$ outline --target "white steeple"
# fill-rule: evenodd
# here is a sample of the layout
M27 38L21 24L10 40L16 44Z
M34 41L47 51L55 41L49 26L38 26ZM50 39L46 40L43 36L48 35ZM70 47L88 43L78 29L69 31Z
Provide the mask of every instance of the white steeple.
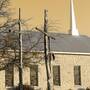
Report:
M73 0L70 0L70 24L71 28L70 26L70 32L69 33L74 36L79 36L79 34L76 24L76 22L74 10Z

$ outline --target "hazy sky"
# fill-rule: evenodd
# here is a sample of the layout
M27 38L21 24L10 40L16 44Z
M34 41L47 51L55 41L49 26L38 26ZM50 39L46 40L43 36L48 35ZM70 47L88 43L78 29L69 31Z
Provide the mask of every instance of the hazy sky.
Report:
M48 15L49 25L51 26L50 30L58 32L56 31L58 31L66 33L68 33L68 32L70 28L70 8L69 10L70 6L70 0L11 0L12 2L12 4L11 4L15 13L17 19L18 17L18 8L21 8L22 19L23 18L25 19L32 18L28 23L28 24L30 28L33 27L37 26L40 27L43 25L43 21L44 9L47 9L48 11ZM77 24L77 27L80 33L81 34L90 36L90 0L74 0L75 12Z

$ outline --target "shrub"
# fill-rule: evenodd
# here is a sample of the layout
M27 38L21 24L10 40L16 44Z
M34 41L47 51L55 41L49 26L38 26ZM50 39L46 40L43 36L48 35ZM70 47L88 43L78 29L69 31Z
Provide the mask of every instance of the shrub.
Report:
M34 88L29 85L23 85L23 90L34 90ZM18 86L14 87L14 90L19 90L19 88L21 87Z
M90 88L87 87L86 90L90 90Z

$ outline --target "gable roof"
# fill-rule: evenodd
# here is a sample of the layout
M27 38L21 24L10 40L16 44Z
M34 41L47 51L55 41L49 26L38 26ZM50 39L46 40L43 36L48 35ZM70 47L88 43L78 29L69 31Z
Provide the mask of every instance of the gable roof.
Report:
M51 36L55 37L55 40L51 39L50 43L51 41L50 47L51 45L51 51L58 52L73 52L86 53L90 53L90 37L84 36L74 36L66 34L58 33L50 33ZM33 50L42 51L44 50L43 38L43 34L42 34L39 32L31 32L32 36L35 36L33 37L32 37L31 44L33 41L33 43L37 42L38 38L42 37L40 38L42 39L40 39L38 44L37 44L35 48L33 48ZM30 42L29 44L27 39L27 41L25 40L23 40L24 44L23 43L24 48L30 46ZM25 39L26 37L24 34L23 38Z
M78 53L76 52L81 53L90 53L90 37L84 36L80 35L82 36L74 36L66 34L58 33L48 33L52 36L56 38L54 39L56 40L50 39L51 44L50 42L51 51L58 52L73 52ZM23 50L28 50L32 51L30 50L35 51L44 51L44 43L43 34L40 32L28 31L28 34L27 32L23 34ZM13 43L14 46L17 45L18 48L18 44L16 44ZM0 47L3 46L3 44L2 46L0 42ZM1 37L0 39L2 39Z
M56 39L55 41L52 41L51 49L54 51L61 52L73 52L86 53L90 53L90 38L85 36L79 36L65 35L66 34L63 35L59 34L58 36L57 34L55 35Z

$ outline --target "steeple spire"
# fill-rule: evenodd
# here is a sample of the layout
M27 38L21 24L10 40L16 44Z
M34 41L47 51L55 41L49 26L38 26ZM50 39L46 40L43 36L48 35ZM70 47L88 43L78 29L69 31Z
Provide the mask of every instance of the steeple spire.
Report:
M73 0L70 0L70 30L69 34L73 35L74 36L79 36L79 34L76 24L75 16L74 9Z

